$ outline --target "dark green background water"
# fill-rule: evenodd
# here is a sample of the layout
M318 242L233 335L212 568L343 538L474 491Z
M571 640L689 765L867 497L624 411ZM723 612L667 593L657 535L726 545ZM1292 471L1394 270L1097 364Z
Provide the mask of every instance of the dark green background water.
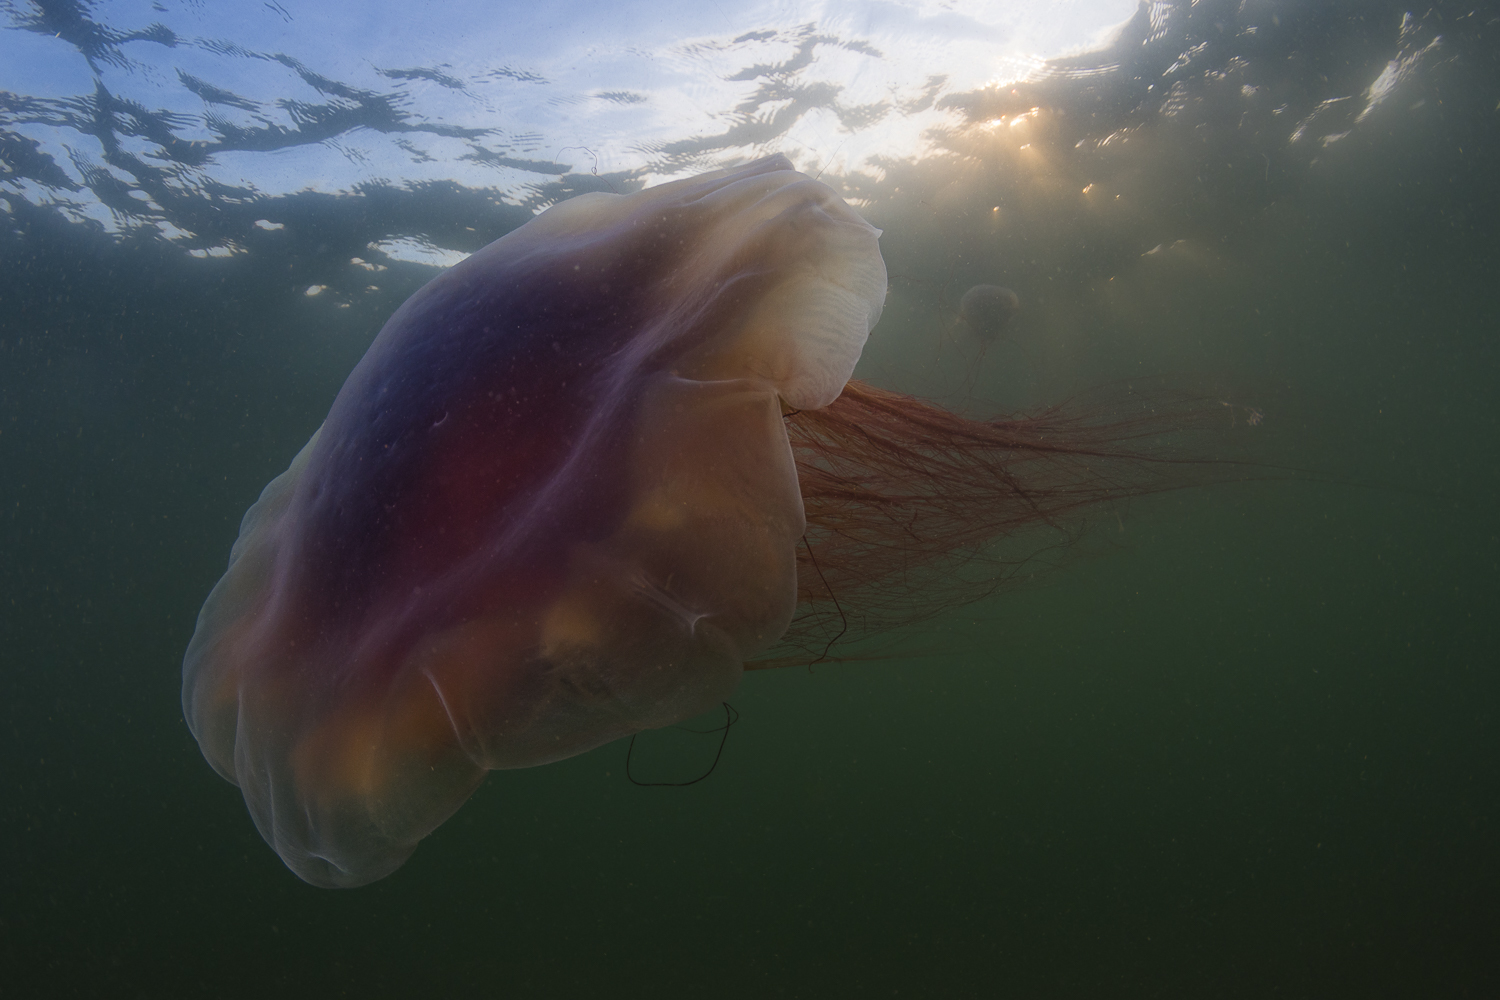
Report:
M1209 380L1266 418L1210 442L1229 456L1310 470L1172 494L1105 515L1064 573L940 619L915 640L926 656L748 675L734 703L742 717L712 778L688 789L637 789L624 780L621 744L543 768L497 774L392 877L360 891L319 891L296 880L256 835L237 792L208 769L179 715L177 671L199 605L223 567L242 511L307 437L386 314L432 272L395 263L380 293L346 309L300 295L321 268L410 204L284 199L281 212L321 225L326 246L200 261L154 244L114 240L12 198L0 279L0 995L13 996L513 995L518 996L1490 996L1500 987L1497 707L1500 624L1500 479L1496 21L1451 5L1423 24L1447 46L1396 114L1307 154L1269 124L1252 139L1207 98L1186 121L1145 121L1138 155L1088 158L1054 117L1029 154L985 145L977 111L940 157L861 183L893 276L891 300L860 374L877 382L945 394L956 405L1029 405L1098 382L1147 374ZM1258 63L1266 85L1315 106L1341 66L1360 91L1397 49L1401 9L1369 4L1369 23L1346 7L1282 42L1313 67L1300 75ZM958 293L980 279L1011 283L1027 305L1014 336L986 354L970 387L949 327ZM669 734L640 747L646 766L692 769L713 747ZM1112 222L1075 197L1081 177L1135 202ZM482 243L526 216L477 215ZM1076 133L1100 138L1121 124L1098 110ZM1084 97L1053 93L1077 122Z

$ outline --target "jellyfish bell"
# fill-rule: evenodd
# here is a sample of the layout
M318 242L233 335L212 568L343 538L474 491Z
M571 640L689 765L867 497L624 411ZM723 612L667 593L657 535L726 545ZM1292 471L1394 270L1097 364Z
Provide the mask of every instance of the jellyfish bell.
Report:
M750 660L784 634L797 601L796 546L806 527L782 409L819 409L839 395L881 310L887 281L876 232L831 190L775 157L626 195L589 194L561 203L429 282L396 311L343 386L321 428L246 514L226 572L204 605L183 666L183 703L189 725L214 769L240 786L259 831L298 875L318 885L359 885L389 873L472 792L487 770L540 764L695 715L725 699Z
M1020 297L1010 288L988 284L979 284L968 289L959 302L958 323L983 344L992 343L1009 328L1020 307Z

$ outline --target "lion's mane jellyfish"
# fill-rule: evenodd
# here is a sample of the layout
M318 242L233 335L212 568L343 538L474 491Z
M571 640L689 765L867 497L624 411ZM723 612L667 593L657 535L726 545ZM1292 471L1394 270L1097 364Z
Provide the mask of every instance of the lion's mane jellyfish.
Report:
M1020 308L1020 299L1014 291L1006 287L981 283L970 288L960 300L958 322L983 345L988 345L998 339L1008 328Z
M246 513L225 574L204 604L183 665L183 705L188 723L213 768L240 787L258 830L299 877L322 886L357 886L388 875L496 769L544 764L717 707L750 667L822 656L831 610L865 628L907 621L976 592L959 585L934 589L922 580L988 582L947 572L993 539L1147 487L1150 455L1132 453L1131 438L1161 428L1153 415L1092 422L1051 412L1010 421L973 421L912 398L847 381L885 299L886 275L875 231L834 193L778 156L623 196L591 193L557 205L426 284L395 312L343 386L324 424Z

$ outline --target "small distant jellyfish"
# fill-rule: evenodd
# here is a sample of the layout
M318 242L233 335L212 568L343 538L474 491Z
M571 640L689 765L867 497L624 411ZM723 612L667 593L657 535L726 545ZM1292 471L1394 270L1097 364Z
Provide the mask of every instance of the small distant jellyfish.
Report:
M960 302L958 322L986 347L1007 330L1020 308L1019 296L1011 288L987 284L981 284L972 287L964 294Z

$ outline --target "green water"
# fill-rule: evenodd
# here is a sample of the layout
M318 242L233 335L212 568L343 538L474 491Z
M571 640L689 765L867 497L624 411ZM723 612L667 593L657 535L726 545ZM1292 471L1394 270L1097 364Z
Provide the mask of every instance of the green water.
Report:
M1268 158L1258 183L1201 176L1193 127L1159 128L1140 161L1108 161L1107 191L1135 200L1133 214L1109 221L1072 194L1094 165L1057 144L1043 168L1018 167L1020 152L933 161L862 189L893 277L891 297L859 375L974 409L1032 406L1104 382L1153 375L1208 385L1265 418L1252 427L1232 405L1205 446L1263 471L1103 512L1060 572L940 618L906 640L921 655L749 674L733 702L741 717L711 778L687 789L632 787L619 743L546 768L498 773L392 877L359 891L317 890L295 879L254 832L237 790L213 775L180 718L177 671L200 603L223 567L243 509L304 441L385 316L432 272L401 264L352 309L307 299L279 256L206 261L103 238L46 216L14 216L0 279L0 644L4 751L0 756L0 996L1488 996L1500 988L1498 703L1500 399L1494 32L1447 13L1464 71L1425 95L1435 111L1309 157ZM950 326L962 289L987 279L1016 286L1025 310L1012 336L972 364ZM669 733L638 748L646 767L695 769L716 745Z

